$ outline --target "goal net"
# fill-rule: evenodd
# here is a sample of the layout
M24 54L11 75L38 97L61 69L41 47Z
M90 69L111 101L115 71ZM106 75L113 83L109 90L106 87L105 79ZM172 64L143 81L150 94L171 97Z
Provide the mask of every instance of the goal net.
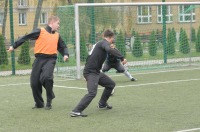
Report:
M77 78L81 78L82 72L88 53L91 49L93 44L103 39L102 38L102 34L106 28L114 31L115 35L115 44L128 61L128 69L133 70L156 69L172 67L196 65L199 66L200 58L200 20L198 17L200 14L200 2L151 2L149 3L97 3L77 4L74 6L68 6L58 7L57 14L61 19L60 24L60 34L67 44L69 49L70 59L67 64L60 62L58 63L56 73L60 76L71 76Z

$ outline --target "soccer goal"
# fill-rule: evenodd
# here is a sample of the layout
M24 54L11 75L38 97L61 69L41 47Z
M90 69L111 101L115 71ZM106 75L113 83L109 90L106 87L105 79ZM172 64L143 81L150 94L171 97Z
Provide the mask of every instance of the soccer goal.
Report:
M199 66L200 62L200 18L198 17L200 14L200 2L146 2L142 3L83 3L75 4L75 6L69 6L59 7L57 11L58 16L61 18L61 26L60 33L68 45L70 53L70 61L69 66L61 65L57 66L57 71L58 75L66 75L65 69L70 70L72 76L78 79L81 79L82 72L88 53L91 49L92 45L102 39L102 34L105 29L110 29L114 31L115 35L115 44L128 61L128 66L129 70L158 69L163 68L195 65Z

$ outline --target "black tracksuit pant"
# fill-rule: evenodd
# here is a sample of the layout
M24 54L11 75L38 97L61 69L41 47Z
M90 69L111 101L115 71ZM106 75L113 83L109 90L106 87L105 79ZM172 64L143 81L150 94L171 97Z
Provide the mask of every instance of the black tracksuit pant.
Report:
M102 94L101 98L99 102L101 105L105 105L110 96L112 91L115 86L115 82L109 77L103 73L87 73L89 74L84 74L85 79L86 77L88 93L83 97L79 103L74 109L73 111L76 112L82 112L91 102L95 96L96 96L97 92L98 85L105 87L105 88Z
M110 62L106 61L103 66L102 71L103 72L104 72L108 71L112 68L116 69L119 73L121 73L125 72L125 68L124 67L120 61L116 62Z
M43 107L44 105L44 101L42 97L42 86L46 89L47 103L49 103L51 104L52 99L56 97L55 96L53 90L53 73L56 62L56 58L38 57L37 57L34 62L32 66L31 78L30 79L32 91L35 103L37 104L34 104L38 107Z

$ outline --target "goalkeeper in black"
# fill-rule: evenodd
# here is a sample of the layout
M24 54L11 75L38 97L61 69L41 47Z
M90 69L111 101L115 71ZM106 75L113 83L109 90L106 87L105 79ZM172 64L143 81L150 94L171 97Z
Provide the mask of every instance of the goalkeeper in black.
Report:
M103 66L102 71L102 72L106 72L110 70L112 68L116 69L118 73L124 73L126 77L127 76L131 81L136 81L137 79L133 77L132 76L129 72L128 73L127 67L123 66L127 63L126 62L125 60L124 63L121 63L121 60L117 57L109 53L108 52L107 58ZM118 51L118 50L113 43L112 45L111 43L110 47Z
M117 57L112 55L113 54L108 53L107 56L105 63L104 63L102 68L102 72L106 72L110 70L112 68L116 69L117 71L117 73L124 73L124 75L128 77L131 81L136 81L137 79L133 77L132 76L128 71L128 69L125 65L127 62L125 58L122 64L121 60ZM115 46L115 44L111 44L110 47L118 51L118 50ZM113 88L111 95L113 95L115 91Z
M103 40L98 42L94 45L92 50L91 50L89 55L86 61L85 67L83 72L83 76L84 76L87 82L87 88L88 92L81 100L78 104L72 111L71 114L70 112L71 117L84 117L88 116L82 113L82 112L91 102L96 95L97 93L98 85L105 87L105 88L100 99L98 104L98 108L105 109L112 109L112 106L108 105L107 101L111 95L111 93L115 86L115 82L109 77L105 74L101 72L100 71L105 60L107 56L107 53L109 53L119 58L122 62L124 61L124 57L122 56L120 52L110 47L110 44L112 44L114 40L114 33L110 30L106 30L103 35L104 37L104 39Z

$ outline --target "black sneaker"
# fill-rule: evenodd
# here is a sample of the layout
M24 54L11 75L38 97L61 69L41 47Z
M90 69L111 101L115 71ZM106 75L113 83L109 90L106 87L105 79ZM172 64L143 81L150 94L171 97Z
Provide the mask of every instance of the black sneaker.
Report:
M87 115L80 112L73 112L73 110L70 114L71 117L87 117Z
M45 108L45 110L49 110L52 109L52 105L47 105Z
M111 106L106 103L105 105L98 104L97 108L102 109L112 109L112 106Z
M45 109L45 110L49 110L52 109L51 101L49 102L47 102Z
M37 109L44 108L44 106L40 106L34 105L36 106L32 107L32 109Z
M134 78L131 78L131 81L136 81L138 79Z

